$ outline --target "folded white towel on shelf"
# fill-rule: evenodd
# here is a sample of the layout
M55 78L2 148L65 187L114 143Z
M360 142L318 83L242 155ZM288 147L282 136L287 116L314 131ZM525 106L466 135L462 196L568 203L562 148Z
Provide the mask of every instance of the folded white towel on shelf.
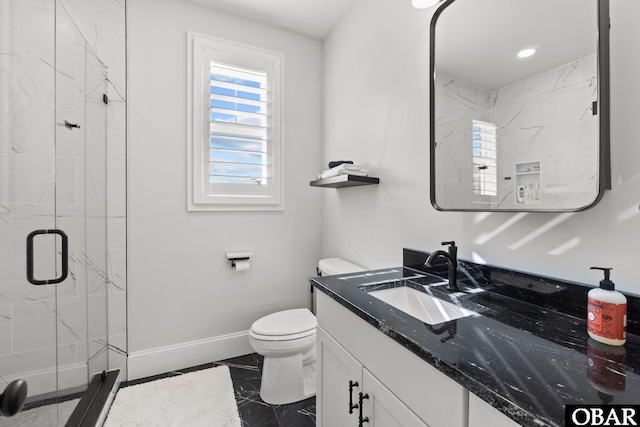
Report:
M340 171L340 174L354 175L361 176L366 176L368 175L368 171L364 169L360 169L362 170L344 170Z
M333 168L322 171L323 172L316 177L319 179L324 179L340 175L350 175L367 176L368 171L360 165L350 164L345 164L343 163Z
M365 169L362 166L362 165L344 163L336 167L342 167L342 169L350 171L360 171Z

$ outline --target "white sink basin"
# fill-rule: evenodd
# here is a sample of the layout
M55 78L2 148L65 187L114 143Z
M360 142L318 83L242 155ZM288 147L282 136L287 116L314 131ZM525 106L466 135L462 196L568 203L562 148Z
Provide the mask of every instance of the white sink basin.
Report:
M368 294L422 321L430 325L438 324L468 316L475 313L471 311L434 297L409 287L401 286L402 287L391 288L368 292Z

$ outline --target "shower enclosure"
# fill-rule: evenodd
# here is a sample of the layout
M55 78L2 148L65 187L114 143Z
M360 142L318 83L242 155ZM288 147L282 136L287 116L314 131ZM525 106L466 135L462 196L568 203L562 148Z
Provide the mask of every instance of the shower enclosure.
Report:
M125 16L125 0L0 0L0 393L13 381L21 379L29 385L24 411L12 417L0 417L0 426L42 425L57 426L67 424L78 402L93 380L98 382L110 372L123 380L126 375L126 247Z

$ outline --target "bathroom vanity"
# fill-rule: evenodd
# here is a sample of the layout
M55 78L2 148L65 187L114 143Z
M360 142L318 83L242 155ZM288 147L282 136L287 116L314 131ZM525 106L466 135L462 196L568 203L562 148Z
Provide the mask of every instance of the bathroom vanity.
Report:
M640 391L640 325L635 314L640 312L640 298L628 294L629 308L628 340L623 348L607 347L588 339L585 319L587 286L575 283L461 261L458 269L461 292L446 292L446 266L422 267L429 253L405 249L403 267L311 279L317 290L317 356L317 422L319 426L407 426L454 427L564 425L564 406L568 404L635 404ZM436 317L419 319L419 310L431 311L432 299ZM378 296L388 293L396 295L385 302ZM410 305L410 298L422 298L421 304ZM448 302L459 309L451 311Z

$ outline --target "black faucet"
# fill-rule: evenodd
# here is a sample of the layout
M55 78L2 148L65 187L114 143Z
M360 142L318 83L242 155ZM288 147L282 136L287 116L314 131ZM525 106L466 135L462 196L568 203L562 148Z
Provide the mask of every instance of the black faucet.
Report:
M451 241L447 242L442 242L442 245L449 245L448 252L442 250L438 250L431 253L423 265L431 266L434 259L441 256L448 260L448 284L446 289L452 291L458 291L457 282L457 248L455 245L455 241Z

